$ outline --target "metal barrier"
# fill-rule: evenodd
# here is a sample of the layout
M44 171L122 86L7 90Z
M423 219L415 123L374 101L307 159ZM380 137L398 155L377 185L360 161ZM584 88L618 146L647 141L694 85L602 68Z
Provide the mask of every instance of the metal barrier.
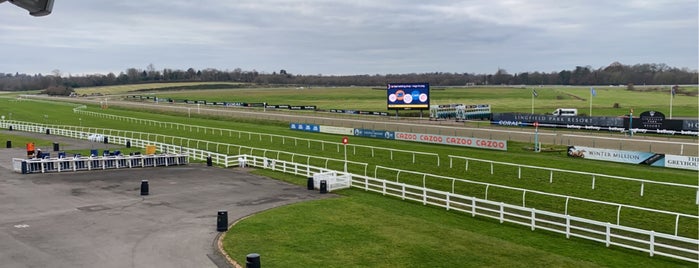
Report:
M59 158L29 159L13 158L13 168L15 172L24 174L75 171L96 170L130 168L139 168L180 165L184 165L188 164L188 154L162 154L160 155L132 155L85 157Z

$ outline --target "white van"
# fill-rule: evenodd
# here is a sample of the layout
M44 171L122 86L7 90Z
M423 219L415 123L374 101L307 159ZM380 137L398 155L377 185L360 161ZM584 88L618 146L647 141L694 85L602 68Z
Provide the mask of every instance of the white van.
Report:
M578 113L577 109L573 108L557 108L552 114L555 116L577 116L578 114Z

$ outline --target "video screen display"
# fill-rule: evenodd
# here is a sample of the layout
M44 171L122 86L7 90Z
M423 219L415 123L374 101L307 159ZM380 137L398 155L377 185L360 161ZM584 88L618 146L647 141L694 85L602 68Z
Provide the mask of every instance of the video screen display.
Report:
M387 105L388 109L429 109L429 83L402 83L398 84L387 84Z

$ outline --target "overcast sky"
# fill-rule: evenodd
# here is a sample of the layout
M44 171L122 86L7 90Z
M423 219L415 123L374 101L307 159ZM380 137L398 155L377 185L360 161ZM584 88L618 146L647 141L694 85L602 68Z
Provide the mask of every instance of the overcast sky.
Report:
M578 66L604 67L615 61L630 65L640 63L664 63L673 67L698 69L699 31L698 21L699 5L697 0L506 0L433 1L391 0L326 1L316 0L149 0L131 1L109 0L55 0L52 14L45 17L32 17L26 11L7 2L0 4L0 73L48 74L57 69L64 75L119 73L131 67L142 69L152 63L156 69L216 68L222 70L244 69L270 73L284 69L293 74L371 74L441 72L495 73L499 67L511 73L530 71L548 72L573 69Z

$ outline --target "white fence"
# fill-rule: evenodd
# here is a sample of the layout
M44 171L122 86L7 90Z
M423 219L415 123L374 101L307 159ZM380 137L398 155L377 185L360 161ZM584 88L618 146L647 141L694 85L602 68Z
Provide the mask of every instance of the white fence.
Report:
M327 190L330 192L341 189L350 188L351 184L351 176L348 174L339 174L335 171L329 171L331 172L317 173L313 174L313 183L315 188L321 188L321 182L324 180L327 184Z
M355 174L346 174L352 176L352 187L422 203L426 205L432 205L462 212L475 216L480 216L497 220L501 223L508 222L529 227L532 231L539 229L564 234L567 238L576 237L603 243L607 246L617 246L648 253L650 256L659 255L695 263L699 263L699 240L614 224L586 219L565 214L555 213L467 196L393 181ZM230 156L234 158L243 157L252 167L266 168L278 171L307 177L314 173L320 173L329 171L320 168L284 161L278 161L272 166L264 164L268 160L262 157L245 156Z
M269 141L273 142L275 138L282 141L282 144L286 144L286 140L293 140L296 147L299 141L305 142L310 149L313 142L320 144L321 150L325 151L325 144L336 146L337 152L340 152L340 147L345 146L342 142L331 142L327 141L272 134L252 132L202 126L169 122L144 119L121 116L109 114L82 110L87 107L83 105L73 109L74 113L108 119L159 127L162 128L180 129L199 132L207 133L223 136L226 132L230 138L235 134L240 138L247 134L249 140L256 135L261 142L263 137L269 137ZM439 154L426 152L404 150L389 148L355 144L349 144L345 145L352 148L352 152L356 155L356 148L364 148L371 151L371 156L375 157L375 151L387 151L392 161L394 153L403 153L412 155L412 162L415 163L417 155L433 157L436 161L437 166L440 166L440 159Z
M378 178L348 173L291 161L277 160L271 166L269 157L249 155L228 155L210 152L198 149L151 141L110 135L108 138L121 142L130 141L133 146L140 147L147 145L157 145L159 150L183 152L196 159L203 159L210 155L213 162L226 167L239 166L241 160L248 166L267 169L307 177L317 173L336 172L341 175L345 174L351 176L353 187L419 202L425 205L433 205L470 214L495 219L502 223L507 222L527 226L533 230L540 229L565 234L567 238L571 236L604 243L607 247L612 245L645 252L651 256L660 255L695 263L699 263L699 240L635 228L581 218L563 214L544 211L477 198ZM90 133L73 130L53 128L56 134L85 139ZM35 132L43 132L39 126L16 124L18 130L31 129Z
M621 223L621 215L622 209L627 210L636 210L649 212L673 216L675 219L674 235L678 235L680 218L699 220L699 216L682 213L667 211L653 209L616 203L589 199L571 196L556 194L545 192L521 188L500 185L476 181L455 178L399 169L384 167L380 166L376 166L374 174L376 178L379 169L395 172L395 183L401 183L399 178L401 173L415 174L422 177L422 187L427 189L426 178L434 178L451 182L451 193L456 193L456 182L465 183L476 185L485 186L484 199L488 201L488 195L490 188L498 188L516 191L521 193L521 197L522 207L527 207L527 194L553 197L564 200L564 214L569 215L569 204L571 200L575 201L579 201L614 207L617 210L616 221L617 226Z
M635 228L581 218L563 214L549 212L461 195L407 184L363 176L353 176L353 182L352 186L379 193L394 196L406 200L410 200L470 214L474 216L481 216L497 220L501 223L508 222L529 227L533 230L540 229L563 234L568 238L572 236L603 243L608 247L612 245L645 252L651 256L658 255L699 263L699 240Z
M275 150L258 148L246 146L201 140L149 133L120 130L98 128L54 125L47 125L4 120L0 122L0 127L6 127L13 126L15 130L43 133L48 129L52 134L81 139L86 139L95 134L100 135L111 143L118 144L125 144L130 141L132 146L141 147L145 148L146 145L155 145L159 152L172 152L187 153L193 158L199 160L205 160L210 154L215 161L222 161L218 159L231 154L248 154L252 155L256 152L261 153L265 158L269 155L281 159L282 154L290 157L292 162L300 158L305 160L308 165L312 160L324 163L326 169L330 163L347 164L349 169L362 169L366 175L368 165L367 163L301 154ZM217 153L225 149L226 153Z
M490 175L494 174L494 166L495 164L507 166L517 167L517 178L521 178L523 168L527 169L544 170L549 172L549 183L553 183L553 176L554 172L561 173L584 175L591 177L591 189L595 189L596 178L606 178L620 180L637 182L640 183L640 196L644 195L645 184L655 184L688 189L692 189L696 191L696 204L699 204L699 186L695 185L691 185L656 181L641 179L595 173L568 170L544 167L525 165L513 163L503 162L458 156L448 155L449 159L449 167L453 168L453 159L461 159L466 161L464 167L467 172L469 168L469 161L486 163L490 163Z

